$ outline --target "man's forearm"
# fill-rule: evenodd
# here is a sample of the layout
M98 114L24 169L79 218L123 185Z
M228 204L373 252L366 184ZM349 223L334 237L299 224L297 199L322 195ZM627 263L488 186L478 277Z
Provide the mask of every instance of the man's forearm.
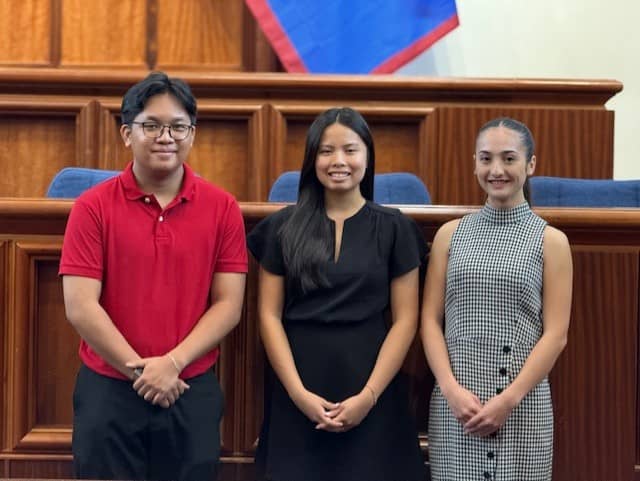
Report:
M125 366L126 362L139 359L140 357L117 329L108 315L98 303L88 303L67 313L67 317L78 333L100 357L125 376L132 378L133 370Z
M232 301L220 301L212 305L199 320L187 337L174 348L170 353L175 360L181 370L219 345L224 338L239 322L242 310L242 306Z

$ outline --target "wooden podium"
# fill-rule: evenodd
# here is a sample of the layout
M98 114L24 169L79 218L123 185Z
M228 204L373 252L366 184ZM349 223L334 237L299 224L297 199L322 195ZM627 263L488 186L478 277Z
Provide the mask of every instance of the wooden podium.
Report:
M555 420L554 481L640 481L640 446L637 428L640 421L638 401L638 324L640 316L640 209L535 209L543 217L568 235L574 259L574 296L568 344L551 375ZM39 199L1 199L0 204L0 332L2 337L0 367L4 379L0 396L0 477L71 478L70 442L72 417L71 396L78 364L78 337L64 317L61 283L57 275L62 236L71 202ZM251 261L243 320L224 342L217 372L227 401L222 428L222 460L221 479L235 481L252 480L252 458L262 416L265 358L259 339L256 319L257 269ZM410 402L425 450L429 442L426 436L428 401L433 381L420 346L416 340L403 368L410 381ZM402 208L417 221L430 241L440 224L473 211L473 207L430 206ZM248 231L262 218L281 207L277 204L241 203Z

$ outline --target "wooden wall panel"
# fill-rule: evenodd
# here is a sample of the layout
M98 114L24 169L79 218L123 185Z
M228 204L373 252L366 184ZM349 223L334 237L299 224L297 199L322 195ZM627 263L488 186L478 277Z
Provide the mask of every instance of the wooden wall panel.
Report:
M138 0L102 0L94 2L88 2L84 0L62 0L61 21L61 42L60 65L64 67L82 66L86 67L143 68L147 66L147 53L146 22L147 18L146 1Z
M484 203L484 196L473 174L476 133L483 124L495 117L508 116L521 120L529 126L538 145L536 175L543 175L590 178L612 178L613 164L613 113L605 110L571 110L528 106L519 108L504 105L482 108L466 107L462 108L444 107L438 109L439 123L437 189L436 202L442 204L455 204L474 205Z
M178 2L167 0L102 0L98 2L87 2L80 0L0 0L0 44L4 46L0 54L0 66L69 68L74 66L120 68L187 69L234 71L283 71L280 64L243 0L185 0Z
M243 49L244 3L240 0L184 0L177 2L173 0L158 0L157 42L158 48L156 69L199 69L237 71L243 69Z
M361 111L372 127L377 145L378 171L406 170L420 176L431 191L433 204L481 204L484 200L473 174L472 157L476 132L480 125L492 117L508 114L530 123L538 144L538 174L601 178L611 178L613 173L613 113L605 110L603 103L620 89L620 84L612 81L503 81L463 79L406 79L399 77L356 77L187 73L182 72L199 100L201 125L194 152L207 177L238 196L241 201L265 201L270 187L281 172L300 168L307 128L318 113L335 105L351 105ZM132 158L119 136L119 111L122 94L148 71L125 73L116 71L48 69L38 76L0 68L0 112L8 118L2 121L16 130L16 143L28 138L37 140L17 159L14 145L0 152L0 166L11 163L11 169L21 171L18 180L34 176L40 184L29 182L18 184L0 181L0 196L40 197L51 177L61 166L72 165L120 169ZM58 134L61 117L77 116L75 138ZM53 162L40 151L50 147L56 154ZM39 162L46 162L46 168L41 170ZM73 150L67 144L73 140Z
M419 172L422 161L420 154L420 124L400 121L377 121L372 119L368 122L373 135L376 152L376 173L393 172Z
M556 431L555 435L554 476L558 479L579 479L583 481L599 481L607 479L629 479L635 460L635 422L628 421L636 418L636 391L638 307L639 251L638 247L616 248L599 245L586 247L574 246L574 294L568 344L551 376Z
M57 237L48 237L39 241L19 240L15 241L15 276L12 283L11 302L15 307L14 315L8 318L7 341L12 348L6 363L11 367L7 377L7 405L11 413L7 418L7 438L10 447L18 451L27 451L35 449L55 450L68 449L71 417L71 391L79 363L76 355L78 339L66 324L64 317L60 281L57 277L57 267L62 240Z
M72 460L71 455L59 455L55 456L47 455L42 455L36 456L32 455L28 458L22 457L16 457L7 461L7 476L10 478L19 478L23 480L39 478L56 479L74 479L72 465Z
M53 3L49 0L22 0L18 3L14 0L0 0L0 46L0 65L42 66L51 64L52 44L52 14L51 7Z
M427 127L437 110L433 108L416 107L409 108L392 104L381 107L357 102L351 105L364 115L371 130L376 151L376 173L405 171L414 173L427 182L426 178L429 174L429 155L432 150L427 147L429 140L423 136L430 131ZM307 132L315 117L321 112L336 105L307 103L298 105L288 104L276 104L271 129L275 134L269 139L275 144L267 176L270 186L282 172L293 170L300 170L304 157L304 149Z
M98 102L100 107L99 122L99 132L96 138L99 147L98 156L98 164L101 168L109 170L122 170L132 159L131 150L125 146L120 133L121 122L120 109L120 102L116 99L108 99L110 100Z
M35 424L42 427L60 427L69 428L72 424L72 395L76 374L80 366L78 354L79 337L71 325L66 321L61 281L58 276L59 260L59 251L53 256L38 256L34 263L34 272L36 288L34 299L34 348L36 402L35 411Z
M4 197L24 197L43 196L52 178L61 168L72 165L76 165L75 120L73 116L34 114L30 116L24 115L0 118L0 129L3 133L3 142L0 151L0 169L3 173L0 177L0 191Z
M392 114L384 118L366 117L373 135L376 152L376 173L399 171L419 172L423 159L420 146L420 127L422 118L408 120L403 118L393 118ZM307 131L315 115L305 118L292 117L287 119L286 128L286 139L281 162L276 161L272 174L276 176L287 170L300 170L304 156L304 148Z
M262 142L263 130L254 128L254 123L259 122L260 105L253 103L238 103L208 102L199 103L198 121L194 145L189 158L189 163L199 175L230 192L241 200L262 200L261 193L250 187L252 182L254 158L265 149ZM132 160L131 150L126 148L119 132L121 119L114 100L100 102L100 132L95 139L99 144L97 165L104 169L121 170Z
M218 367L220 374L220 382L225 394L225 411L221 431L223 441L222 456L229 456L249 458L254 454L262 418L262 410L255 407L263 405L263 400L265 357L260 341L256 319L257 293L257 265L254 259L250 259L251 271L247 280L246 301L242 318L239 324L223 342ZM247 372L261 373L257 376L246 376ZM238 423L239 418L244 421Z
M218 119L207 118L199 120L195 141L189 160L190 164L198 174L216 184L223 187L239 199L251 199L252 195L248 190L248 176L249 172L248 151L248 126L247 119Z
M636 396L638 385L638 338L640 270L640 211L617 209L542 209L537 212L569 235L574 257L574 299L568 345L551 376L555 413L555 481L629 481L635 478L636 426L640 417ZM70 396L77 365L77 338L64 319L56 262L60 250L62 230L71 201L0 200L0 293L5 292L6 305L0 306L0 326L5 326L0 369L7 378L0 396L1 420L0 432L5 432L0 457L7 475L32 477L62 478L70 476ZM251 462L262 414L265 361L257 330L257 266L252 259L242 322L223 343L217 371L227 399L223 427L223 471L230 481L252 480ZM417 339L403 367L410 389L410 403L426 448L427 408L433 381ZM472 211L468 208L437 206L404 210L416 220L430 240L441 223ZM265 204L243 204L242 208L247 231L278 206ZM52 235L45 236L43 224Z
M4 381L7 377L8 364L7 360L8 354L8 321L10 313L8 306L9 296L8 286L9 284L8 256L9 248L9 242L5 240L0 240L0 363L0 375ZM7 425L6 416L7 411L5 401L5 396L3 393L0 397L0 451L6 447L8 443L6 443L7 435L6 429ZM0 461L0 475L6 476L4 469L4 464Z

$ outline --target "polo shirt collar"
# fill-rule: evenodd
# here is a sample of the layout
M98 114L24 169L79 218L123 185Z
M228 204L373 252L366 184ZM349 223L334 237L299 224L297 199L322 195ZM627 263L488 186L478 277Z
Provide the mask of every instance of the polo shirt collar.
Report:
M130 200L137 200L149 195L139 188L132 169L133 167L133 162L129 162L125 169L120 175L120 179L123 186L126 198ZM185 163L183 163L184 172L181 189L176 197L177 200L184 201L188 201L192 199L195 192L196 185L195 180L196 175L190 167Z

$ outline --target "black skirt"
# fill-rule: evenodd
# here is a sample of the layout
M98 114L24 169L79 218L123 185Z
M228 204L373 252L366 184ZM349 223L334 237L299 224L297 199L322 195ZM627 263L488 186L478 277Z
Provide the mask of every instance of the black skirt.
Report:
M389 385L360 425L344 433L334 433L315 429L315 423L310 420L295 406L276 376L271 376L270 395L266 398L264 420L256 457L257 479L273 481L422 481L424 477L424 464L418 441L415 423L409 414L406 384L397 376ZM382 316L356 323L291 323L286 329L297 369L306 388L332 402L341 401L360 392L370 375L387 332Z

